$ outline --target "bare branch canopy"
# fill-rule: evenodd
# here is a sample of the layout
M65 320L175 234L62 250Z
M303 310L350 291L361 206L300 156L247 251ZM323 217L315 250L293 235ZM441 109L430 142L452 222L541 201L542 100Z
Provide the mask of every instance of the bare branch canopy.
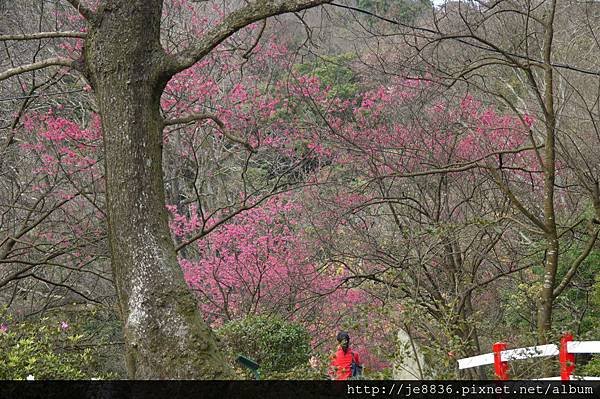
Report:
M169 66L169 73L174 74L190 67L209 53L213 49L230 36L239 30L251 24L272 16L286 13L295 12L320 5L329 3L333 0L295 0L291 1L281 0L258 0L250 3L236 11L230 14L218 25L209 31L192 46L174 55Z

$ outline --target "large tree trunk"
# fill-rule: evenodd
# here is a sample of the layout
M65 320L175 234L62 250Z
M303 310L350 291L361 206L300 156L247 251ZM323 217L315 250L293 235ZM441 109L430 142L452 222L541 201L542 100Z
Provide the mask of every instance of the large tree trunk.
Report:
M85 45L85 67L94 89L102 120L104 141L110 246L113 270L124 326L127 366L130 377L138 379L180 378L229 378L233 374L218 350L214 335L199 314L195 301L184 280L169 231L162 172L162 134L163 122L160 112L160 96L169 77L163 72L166 57L160 43L161 0L109 0L97 13L97 17L91 25Z

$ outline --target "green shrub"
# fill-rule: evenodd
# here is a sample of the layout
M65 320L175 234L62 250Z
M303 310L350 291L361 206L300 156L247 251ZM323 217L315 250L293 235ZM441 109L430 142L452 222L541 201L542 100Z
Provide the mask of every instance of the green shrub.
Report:
M25 379L30 375L37 380L48 379L74 379L111 378L110 374L102 375L97 374L96 354L97 349L86 345L84 336L77 325L56 319L44 318L33 321L16 322L9 316L0 311L0 368L0 379Z
M277 375L282 377L289 372L294 376L299 376L298 371L291 372L295 369L309 368L308 364L310 353L310 336L304 327L299 324L285 321L278 316L249 316L245 318L228 322L216 331L228 356L232 362L241 354L254 360L260 364L260 371L262 376Z
M336 97L344 99L348 99L354 97L359 91L356 74L350 67L350 64L357 58L353 55L348 53L339 55L321 57L312 63L301 64L296 66L299 73L303 75L315 76L320 79L323 88L329 87L328 97L332 98Z
M591 360L585 365L581 367L576 368L575 375L588 376L592 376L596 377L600 376L600 355L594 355Z

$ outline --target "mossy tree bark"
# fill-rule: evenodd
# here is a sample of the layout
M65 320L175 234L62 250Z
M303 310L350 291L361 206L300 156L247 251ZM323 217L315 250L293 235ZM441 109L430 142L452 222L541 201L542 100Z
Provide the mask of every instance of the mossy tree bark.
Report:
M219 353L214 336L197 311L195 300L186 286L176 255L169 231L165 203L162 170L162 121L160 111L160 96L169 76L163 72L166 56L159 42L161 0L148 1L107 1L98 12L96 21L92 24L86 42L84 60L98 103L103 129L109 223L109 241L113 270L124 326L128 372L131 378L225 378L232 375Z

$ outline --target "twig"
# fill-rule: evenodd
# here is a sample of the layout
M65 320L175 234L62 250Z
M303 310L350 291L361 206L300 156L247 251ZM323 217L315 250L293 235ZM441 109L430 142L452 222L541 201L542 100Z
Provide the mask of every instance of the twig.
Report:
M245 147L250 152L254 153L257 151L250 144L242 139L237 137L233 135L228 132L224 123L215 115L211 114L202 113L200 114L190 114L183 117L166 120L164 121L164 125L167 126L178 124L186 124L191 122L195 122L209 119L215 122L218 126L222 134L231 141L239 144Z

